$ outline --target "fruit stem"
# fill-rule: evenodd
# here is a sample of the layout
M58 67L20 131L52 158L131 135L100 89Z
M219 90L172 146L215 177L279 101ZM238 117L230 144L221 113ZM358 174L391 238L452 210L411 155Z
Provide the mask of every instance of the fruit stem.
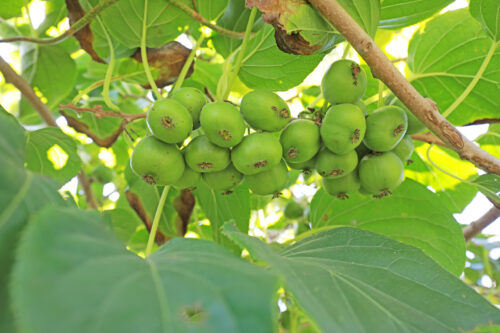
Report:
M169 92L171 93L175 90L181 87L186 76L193 61L197 51L204 41L205 35L202 30L200 36L198 39L192 49L182 68L180 73L171 91Z
M222 96L222 100L226 100L228 97L232 86L236 78L241 67L244 55L248 42L250 38L251 32L255 19L257 12L257 7L253 7L251 11L245 32L244 38L242 43L234 65L228 79L228 83Z
M497 194L493 191L486 187L477 183L463 179L462 178L451 173L445 170L440 167L431 159L430 154L431 149L435 146L434 144L430 144L426 152L426 155L427 159L432 166L441 172L461 182L465 183L469 185L474 186L482 191L484 195L496 202L497 200Z
M115 57L113 45L110 37L105 27L99 17L97 15L96 19L102 29L106 39L109 49L109 63L105 75L102 95L104 99L105 104L111 109L115 111L119 111L119 108L114 104L112 102L109 95L109 90L114 67L115 63Z
M384 104L384 100L383 96L385 85L381 80L379 80L378 93L378 108L382 107Z
M346 41L346 45L343 52L341 60L342 59L346 59L349 54L351 47L351 45L347 42Z
M144 0L144 8L143 21L141 41L140 47L141 51L141 58L144 68L145 73L152 90L157 100L163 99L160 93L156 84L152 76L149 66L147 57L146 42L147 20L148 0Z
M171 186L165 186L163 190L157 206L151 229L148 240L145 252L145 257L147 257L151 254L154 242L158 228L160 219L166 199L167 198L170 187Z

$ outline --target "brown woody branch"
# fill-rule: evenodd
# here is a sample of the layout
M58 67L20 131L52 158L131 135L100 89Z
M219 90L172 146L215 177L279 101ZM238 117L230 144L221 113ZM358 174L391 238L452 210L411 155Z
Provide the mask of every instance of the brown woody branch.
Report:
M369 66L374 77L384 82L391 90L412 112L419 119L450 148L458 153L461 158L471 162L484 171L500 175L500 160L481 149L466 138L440 114L435 102L422 96L394 66L372 39L351 17L336 0L309 0L309 2L321 12L346 39L366 62Z
M30 103L47 125L57 127L57 124L53 115L48 107L40 99L36 94L31 86L19 75L11 67L1 56L0 59L0 71L3 75L6 82L13 84ZM97 201L90 187L90 181L82 169L78 175L78 179L82 187L88 206L94 209L98 209Z
M58 106L60 110L67 109L73 110L78 113L85 112L93 113L96 118L109 117L121 118L127 123L131 122L138 119L145 118L147 113L142 113L130 114L121 112L109 111L102 109L102 106L96 104L93 108L78 107L73 104L68 104L66 105L62 104Z
M465 240L468 241L478 234L489 225L497 220L500 216L500 209L494 206L481 217L463 229L463 232Z
M55 44L63 41L67 38L73 35L89 24L96 16L106 8L118 1L119 0L109 0L100 3L89 11L88 13L77 21L66 31L60 35L56 37L52 38L35 38L24 36L16 37L5 39L1 39L0 43L15 42L21 41L26 42L30 42L40 44Z
M141 200L137 194L129 190L125 191L125 195L129 204L133 209L142 221L149 233L151 230L153 222L151 218L147 213L143 205ZM160 246L167 242L169 239L161 230L157 230L155 237L155 243Z
M74 129L78 132L86 135L92 139L98 146L102 147L107 148L111 147L118 138L125 128L127 123L123 120L119 128L112 133L106 138L102 138L98 136L93 132L92 132L87 124L71 116L64 111L60 110L61 115L67 120L68 125Z
M429 133L415 134L411 135L412 140L416 140L426 142L430 144L433 144L448 148L448 147L442 140L428 132Z

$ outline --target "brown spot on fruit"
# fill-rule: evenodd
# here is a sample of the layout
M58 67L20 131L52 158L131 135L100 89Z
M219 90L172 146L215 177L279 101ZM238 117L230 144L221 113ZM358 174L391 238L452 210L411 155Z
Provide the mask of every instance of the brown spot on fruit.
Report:
M254 162L254 167L257 168L265 167L267 164L267 160L263 160L265 161L259 161L255 163Z
M276 112L278 116L279 117L287 119L290 118L290 113L288 109L284 107L285 108L279 109L275 106L271 106L272 110Z
M334 169L336 170L332 170L329 174L329 175L334 176L338 176L343 174L344 172L344 170L342 169Z
M175 126L174 122L172 118L168 116L163 116L161 119L162 125L166 128L174 128Z
M142 177L144 181L145 181L149 184L152 185L156 184L156 182L154 178L154 176L147 174Z
M197 163L198 167L199 167L203 170L211 169L213 167L213 163L207 162L203 161L205 162L202 162L198 164Z
M359 65L353 63L352 65L351 63L351 68L352 76L354 80L353 84L356 86L357 86L358 82L357 77L358 75L361 71L361 69Z
M351 138L351 143L353 143L353 144L359 141L360 137L360 131L359 129L355 129L353 133L352 140Z
M323 221L328 221L328 214L325 213L325 215L324 213L321 219Z
M402 131L403 133L404 127L404 125L400 124L402 125L397 126L395 130L394 128L393 135L395 136L399 135Z
M297 150L293 147L292 147L288 150L287 154L289 158L296 158L298 154Z
M232 137L232 136L229 131L224 129L225 130L219 130L217 133L221 136L224 141L229 141Z

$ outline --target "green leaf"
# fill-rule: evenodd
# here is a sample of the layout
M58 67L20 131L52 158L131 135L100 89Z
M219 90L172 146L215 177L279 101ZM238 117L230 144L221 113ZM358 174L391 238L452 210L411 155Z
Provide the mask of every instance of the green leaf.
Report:
M342 6L361 26L370 36L374 37L379 23L380 13L380 2L377 0L339 0L339 2Z
M407 179L389 198L378 199L361 195L352 195L348 200L341 200L329 195L323 190L318 190L311 203L310 219L313 229L328 226L336 226L343 225L354 226L391 237L405 243L419 248L437 262L454 274L460 275L464 267L465 259L465 243L460 226L449 212L435 195L420 184Z
M10 0L2 3L0 7L0 18L5 19L7 19L18 16L21 16L22 12L22 8L27 4L24 0Z
M500 95L500 53L499 42L494 42L486 35L478 22L472 18L467 10L463 9L439 15L420 28L410 41L408 63L409 67L413 73L410 77L412 84L425 96L431 98L436 102L441 113L456 125L463 125L482 118L495 118L500 108L500 99L494 97Z
M473 183L478 185L478 189L486 196L490 199L500 205L500 176L493 174L484 174L475 179Z
M60 186L52 181L25 171L24 166L24 156L25 138L24 131L15 118L0 107L0 164L0 213L0 332L14 332L13 323L13 317L8 304L9 296L7 291L8 279L14 259L14 255L20 233L27 223L29 216L49 204L53 203L63 205L64 202L56 190Z
M53 26L57 26L57 25L61 20L65 19L68 13L67 8L63 0L53 0L49 1L45 1L45 18L44 20L37 29L38 33L43 34L48 29Z
M48 127L32 132L27 132L26 151L26 156L27 168L32 171L46 175L58 181L63 184L70 180L80 171L81 163L80 157L78 156L76 144L73 139L63 133L60 129L53 127Z
M480 144L481 148L496 157L500 159L500 124L490 124L487 132L479 137L476 141Z
M248 186L244 183L233 189L231 194L225 194L219 193L211 189L203 180L198 183L197 189L193 191L196 197L198 203L209 220L212 227L213 239L217 242L229 247L234 247L233 243L227 240L222 234L221 228L227 221L233 221L237 224L238 228L244 232L248 232L251 209L250 206L250 195Z
M117 208L109 211L105 211L106 215L110 216L113 229L117 237L123 242L127 244L131 238L135 233L140 226L143 226L143 223L137 215L132 209L128 208Z
M135 48L140 46L144 13L144 1L140 0L121 0L103 11L101 15L104 24L108 30L116 40L128 48ZM152 48L159 47L169 41L174 39L184 31L186 27L193 19L167 1L163 0L148 0L147 17L146 45ZM192 6L192 1L183 0L185 3Z
M23 167L25 150L25 135L24 130L13 115L9 113L0 105L0 156L3 156L0 160L6 163L8 161L17 167Z
M266 89L278 91L284 91L299 85L314 69L322 59L324 55L299 56L285 53L278 49L274 37L274 30L271 25L266 25L249 42L247 46L241 68L239 72L239 77L244 84L253 89Z
M409 332L455 332L471 329L480 324L500 323L500 312L475 291L467 286L457 277L452 275L417 249L386 237L363 230L352 228L339 228L323 232L304 239L278 252L273 251L270 246L253 237L241 233L232 225L228 224L224 228L226 235L248 250L254 258L264 261L283 278L286 289L291 293L298 304L323 332L368 332L372 333Z
M42 101L46 102L47 106L52 109L68 95L73 89L76 79L77 72L75 62L66 51L62 47L57 45L45 46L39 46L36 44L23 43L21 49L21 59L22 75L24 79L43 95ZM36 124L41 122L38 115L27 101L23 99L21 103L21 112L20 114L22 122L28 124Z
M217 21L217 25L233 31L241 32L245 31L250 14L250 10L245 5L245 1L235 0L229 0L226 8L221 18ZM221 34L215 34L212 38L213 44L218 53L227 58L235 49L241 45L242 41L243 40L227 37Z
M209 20L214 20L218 18L222 14L226 8L228 4L228 0L196 0L196 9L199 14L203 17Z
M275 332L276 308L274 300L278 282L274 276L262 269L245 262L214 243L208 241L178 238L170 241L147 259L143 259L127 251L97 213L68 209L48 208L38 215L23 236L18 253L17 262L11 281L15 306L18 311L18 324L22 331L60 333L101 332Z
M384 0L381 4L381 16L379 26L381 28L394 29L412 25L424 20L432 16L454 1L452 0L435 0L431 1L423 0Z
M496 0L470 0L470 11L473 17L477 19L481 24L485 32L493 39L497 41L500 40L500 3Z

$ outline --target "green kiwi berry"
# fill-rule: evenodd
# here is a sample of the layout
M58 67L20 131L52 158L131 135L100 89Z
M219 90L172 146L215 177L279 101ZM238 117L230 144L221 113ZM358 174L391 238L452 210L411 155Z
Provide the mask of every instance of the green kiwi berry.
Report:
M176 143L184 141L192 131L193 125L192 117L186 108L178 101L171 99L163 99L155 101L147 113L146 122L153 135L163 142L170 143Z
M253 129L273 132L283 129L291 119L291 114L287 104L281 97L271 91L265 90L255 90L246 94L241 100L240 109L247 122Z
M200 135L192 140L184 149L186 164L195 171L203 173L208 172L214 172L224 170L230 163L230 153L228 149L217 146L210 142L206 135Z
M200 124L209 140L218 146L228 148L236 145L243 139L245 128L245 124L241 115L238 109L230 103L222 102L214 102L205 105L201 111L200 120Z

